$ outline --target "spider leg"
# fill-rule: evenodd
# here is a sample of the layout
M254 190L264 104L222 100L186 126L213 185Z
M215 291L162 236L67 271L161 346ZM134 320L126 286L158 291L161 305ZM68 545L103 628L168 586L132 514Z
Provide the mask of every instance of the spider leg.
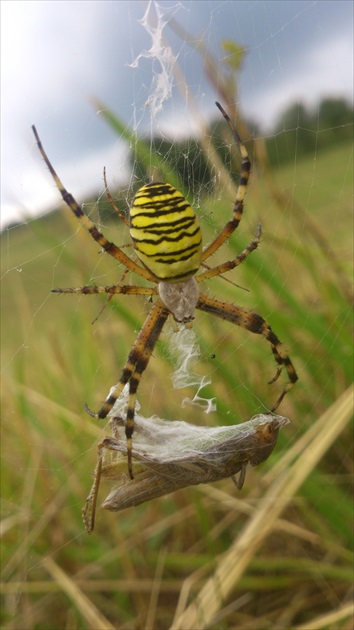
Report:
M255 237L247 247L234 259L225 263L221 264L202 273L196 276L196 281L199 282L222 274L233 269L237 266L241 264L258 246L260 242L261 234L261 227L262 226L258 225L257 232Z
M289 381L283 390L270 411L274 412L279 406L284 397L298 379L295 369L281 342L272 330L267 322L260 316L246 309L202 295L200 295L197 305L197 309L209 313L226 320L254 333L263 335L270 345L273 355L278 366L276 374L274 378L268 383L272 383L277 380L283 368L286 369Z
M242 159L240 180L236 196L232 219L228 221L223 229L217 237L203 250L202 257L202 262L212 255L231 235L238 226L241 220L243 212L243 205L246 193L251 167L251 163L246 148L243 143L230 118L220 104L217 101L216 104L228 124L231 131L239 147Z
M95 225L83 211L72 195L66 190L53 167L43 147L35 127L33 124L32 128L39 150L49 170L64 201L81 223L88 231L96 242L110 255L126 267L140 276L150 281L156 281L155 277L146 269L141 267L132 260L118 247L113 243L107 240L105 236L101 233Z
M57 293L84 294L105 294L107 293L113 295L117 294L134 295L156 295L157 291L156 287L144 287L129 285L95 286L97 285L89 286L87 285L82 287L68 288L61 288L51 289L51 292Z
M114 202L114 201L108 187L106 176L106 169L104 166L103 175L106 193L110 203L118 215L121 220L128 226L129 226L129 222L127 219L119 209Z
M132 466L132 437L134 430L134 418L135 412L136 394L142 374L146 368L149 360L169 313L159 299L154 305L148 315L129 354L127 361L122 371L121 376L118 382L111 390L105 402L99 411L94 413L86 406L86 410L91 416L101 419L105 418L111 411L113 407L123 390L125 385L129 382L129 394L125 430L127 441L128 463L128 469L131 480L133 479Z

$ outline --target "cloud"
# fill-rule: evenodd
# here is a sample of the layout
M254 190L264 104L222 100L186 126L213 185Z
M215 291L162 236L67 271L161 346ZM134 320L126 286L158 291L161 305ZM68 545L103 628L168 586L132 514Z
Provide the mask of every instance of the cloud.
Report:
M3 222L19 208L40 212L56 203L56 193L43 176L30 128L35 122L54 164L69 187L77 186L82 195L99 183L103 164L107 165L112 151L119 153L113 134L92 109L90 97L95 96L107 104L132 128L142 131L147 117L143 107L151 91L153 75L153 60L143 59L136 70L128 66L142 51L151 48L151 40L140 21L147 5L136 2L36 2L2 2L2 218ZM241 109L269 129L283 108L295 100L313 104L323 95L352 95L352 35L347 2L302 3L265 3L261 5L267 16L259 15L259 2L201 2L172 5L180 9L176 18L195 36L203 32L203 41L214 51L220 51L220 42L228 37L238 37L250 49L241 79ZM213 110L215 97L203 74L199 53L168 31L168 38L197 105L205 114ZM187 126L186 106L173 78L173 99L165 103L162 114L158 116L159 128L176 134ZM276 26L270 19L277 5Z
M262 93L253 93L247 105L247 116L261 123L264 130L270 132L280 115L287 107L295 102L302 102L308 106L315 107L323 97L341 97L353 101L353 50L352 39L335 36L332 41L322 42L306 49L303 53L298 56L291 72L284 72L275 76L269 82L268 89L262 89Z

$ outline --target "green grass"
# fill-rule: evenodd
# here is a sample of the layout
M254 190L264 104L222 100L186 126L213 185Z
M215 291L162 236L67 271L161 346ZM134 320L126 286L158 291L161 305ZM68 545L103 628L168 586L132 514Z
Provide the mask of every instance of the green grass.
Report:
M273 183L254 168L243 222L218 260L229 259L250 241L259 220L264 230L261 248L228 277L249 292L218 278L209 282L209 293L254 309L267 319L286 346L301 378L279 410L292 421L280 436L276 450L265 464L248 472L244 489L239 493L230 481L187 489L121 513L98 512L95 531L90 538L83 529L80 511L90 486L96 455L96 445L105 430L83 412L84 401L96 409L118 376L149 306L144 299L124 296L111 301L92 326L106 299L95 296L61 296L50 294L50 287L116 283L122 272L77 225L67 208L2 233L3 318L2 353L2 493L3 543L2 628L169 628L191 601L185 617L204 627L223 628L310 627L309 620L324 616L318 627L347 628L352 559L350 476L352 464L349 393L343 404L343 396L352 382L351 306L348 296L352 271L352 189L349 146L341 146L273 172ZM242 422L272 404L281 384L267 385L275 370L267 342L242 330L198 313L194 324L203 354L197 369L213 378L209 393L217 396L218 412L210 416L180 407L183 398L191 392L173 391L169 376L173 361L163 334L141 383L139 397L144 413L212 425ZM200 210L206 242L231 215L232 198L205 199ZM116 219L103 231L119 245L130 241L126 227ZM223 593L223 602L207 595L208 584L213 594ZM261 516L256 538L250 532ZM100 490L102 500L110 487L108 483Z

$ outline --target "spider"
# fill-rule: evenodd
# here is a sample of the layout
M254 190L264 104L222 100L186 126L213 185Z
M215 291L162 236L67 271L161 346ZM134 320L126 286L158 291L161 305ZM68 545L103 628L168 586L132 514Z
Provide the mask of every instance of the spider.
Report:
M133 480L132 459L132 441L137 390L142 376L166 321L171 315L175 322L190 325L197 309L233 323L253 333L262 335L270 345L277 367L276 373L269 383L275 383L284 367L289 379L270 411L274 412L298 378L292 362L278 338L269 325L261 316L242 307L227 303L200 293L199 282L224 274L241 264L259 245L262 227L258 226L255 239L234 259L210 268L204 262L221 247L239 225L243 212L243 207L251 166L247 151L229 116L220 104L216 104L228 125L239 148L242 157L241 174L232 216L215 239L203 249L201 232L196 215L182 194L169 184L156 182L144 185L136 194L130 212L130 234L136 254L141 264L134 261L112 242L108 241L65 188L49 160L34 125L32 129L40 152L65 202L92 237L106 252L127 269L155 285L147 287L117 284L112 286L86 286L79 288L65 288L51 289L57 293L96 294L110 294L110 298L115 294L156 296L154 303L132 347L118 381L111 389L103 405L97 412L92 412L85 404L85 409L92 417L103 419L107 417L128 382L129 394L125 426L129 477ZM207 268L196 275L202 265Z

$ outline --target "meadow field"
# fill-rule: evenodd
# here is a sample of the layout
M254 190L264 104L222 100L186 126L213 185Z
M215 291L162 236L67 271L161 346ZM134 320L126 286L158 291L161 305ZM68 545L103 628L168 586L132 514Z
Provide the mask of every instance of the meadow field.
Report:
M352 452L352 301L352 145L343 143L267 173L259 163L253 170L243 220L229 243L218 252L212 263L231 259L251 241L259 221L264 229L260 248L224 280L218 277L205 284L205 293L250 308L264 317L283 342L300 377L278 410L291 421L281 432L274 452L263 465L248 470L244 487L239 492L230 480L192 487L117 514L98 509L95 531L89 536L82 525L81 510L91 484L98 442L109 429L85 413L84 404L96 410L118 378L131 346L150 306L145 296L116 296L105 306L105 296L51 295L50 288L116 283L124 272L113 259L99 252L98 246L63 205L49 215L2 232L2 628L240 628L244 629L291 628L351 628L352 544L353 509L351 496ZM194 392L174 390L170 378L177 358L170 353L167 332L162 334L139 388L138 399L144 414L209 426L241 423L271 407L286 380L284 373L273 385L267 385L276 369L268 343L262 338L197 311L194 327L202 355L195 369L212 380L204 395L217 397L217 411L206 416L198 407L181 407L182 400ZM221 191L200 199L199 215L205 242L209 241L232 215L233 198ZM128 228L114 215L101 228L118 246L129 242ZM87 201L84 210L99 222L99 208ZM112 484L104 482L99 495L102 502ZM129 273L124 282L137 282Z

